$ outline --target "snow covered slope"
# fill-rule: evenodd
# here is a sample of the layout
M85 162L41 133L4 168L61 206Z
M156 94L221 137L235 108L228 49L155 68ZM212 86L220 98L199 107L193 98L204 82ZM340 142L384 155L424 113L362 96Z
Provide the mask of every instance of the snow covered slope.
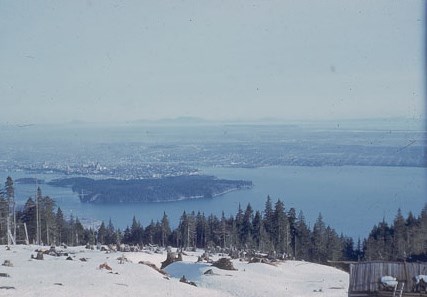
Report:
M236 271L221 270L206 263L194 263L202 252L188 253L183 257L184 261L171 264L165 269L171 277L167 277L146 265L138 264L139 261L151 262L160 268L160 262L166 258L166 253L158 254L150 252L118 253L109 253L77 247L62 249L74 260L66 260L67 256L59 257L44 255L44 260L31 259L31 255L36 255L37 246L14 246L8 251L5 246L0 246L0 265L9 259L13 266L0 266L0 275L7 273L8 277L0 277L0 296L164 296L246 296L332 296L330 297L347 296L348 274L339 270L326 266L301 261L288 261L275 266L267 264L241 262L237 260L232 260ZM178 281L184 275L188 280L197 283L196 287ZM203 272L213 269L213 274L204 276ZM112 270L99 267L106 262ZM117 259L123 256L127 259L124 262Z

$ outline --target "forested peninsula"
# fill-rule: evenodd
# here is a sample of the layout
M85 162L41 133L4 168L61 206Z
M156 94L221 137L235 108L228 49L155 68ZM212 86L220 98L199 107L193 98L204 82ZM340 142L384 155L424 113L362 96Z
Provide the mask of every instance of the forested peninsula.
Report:
M109 203L159 202L174 201L187 199L206 198L210 198L224 194L232 191L251 188L253 186L252 181L219 179L213 176L203 175L190 175L186 176L180 176L146 179L134 179L130 180L108 179L97 180L84 177L78 177L59 179L49 182L50 185L62 187L71 187L73 191L79 193L81 202L98 204Z

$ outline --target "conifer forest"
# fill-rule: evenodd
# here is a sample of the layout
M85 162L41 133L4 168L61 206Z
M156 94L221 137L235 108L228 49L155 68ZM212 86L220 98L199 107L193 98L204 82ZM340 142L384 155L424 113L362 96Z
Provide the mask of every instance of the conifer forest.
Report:
M114 227L113 221L102 222L99 227L84 227L78 217L66 217L60 208L56 206L54 198L43 195L40 186L34 199L29 197L22 209L15 209L13 179L8 177L0 194L0 244L23 243L37 243L47 245L76 245L115 244L172 246L185 249L198 248L219 248L229 250L262 252L285 259L294 259L322 263L333 261L360 261L364 260L411 261L426 259L427 239L427 204L416 214L410 212L405 218L398 209L392 224L383 220L373 227L367 238L354 239L344 234L338 234L332 226L328 226L320 213L312 226L307 223L302 210L286 207L286 202L266 197L264 211L254 211L250 205L240 205L233 216L217 216L210 214L190 212L183 212L178 222L170 222L165 212L160 221L153 221L145 227L135 217L129 218L130 224L123 230Z

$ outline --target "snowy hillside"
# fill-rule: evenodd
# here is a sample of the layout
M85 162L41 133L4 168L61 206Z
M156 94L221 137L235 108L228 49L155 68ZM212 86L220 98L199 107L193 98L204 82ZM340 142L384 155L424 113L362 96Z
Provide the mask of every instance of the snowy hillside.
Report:
M188 252L183 257L183 262L176 262L165 268L169 276L165 276L149 266L137 263L141 261L154 263L158 268L166 258L166 252L154 253L149 251L121 253L117 252L109 253L77 247L56 250L69 254L58 256L43 255L43 260L32 259L31 256L35 257L37 246L14 246L9 250L4 246L0 246L0 264L8 264L8 259L12 266L0 265L0 296L166 296L246 296L326 296L330 297L347 296L348 273L326 266L301 261L287 261L276 265L242 262L238 260L232 260L236 271L221 270L206 263L196 263L198 257L202 252ZM188 281L196 282L197 287L178 281L184 275ZM212 274L204 275L208 269L212 269ZM106 262L105 268L99 268ZM219 259L217 254L213 259Z

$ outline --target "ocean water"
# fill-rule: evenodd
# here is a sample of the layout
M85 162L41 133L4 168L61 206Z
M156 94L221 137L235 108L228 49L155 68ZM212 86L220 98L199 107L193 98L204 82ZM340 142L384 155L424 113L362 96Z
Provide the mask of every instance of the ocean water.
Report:
M212 213L219 216L224 211L225 215L235 214L240 204L244 209L249 202L255 210L263 210L267 195L271 197L274 203L277 199L283 200L287 209L293 207L298 211L303 211L307 222L312 226L319 214L322 214L324 221L339 232L357 239L367 237L373 225L384 219L391 223L399 207L405 216L411 211L417 216L427 201L427 168L403 167L373 167L367 166L313 167L294 166L290 167L240 168L202 168L202 173L215 175L220 178L252 180L254 184L253 189L232 192L212 199L201 199L159 203L152 203L96 205L80 203L77 193L73 193L71 189L54 187L44 184L40 184L43 194L51 196L66 215L78 216L87 225L96 225L100 220L108 221L110 218L116 227L124 228L131 223L133 215L145 226L152 220L160 220L164 211L168 216L172 226L176 226L183 211L204 212L206 216ZM34 185L15 184L17 204L22 206L30 195L34 197L35 189ZM1 172L0 177L4 183L8 174L14 179L22 177L31 177L22 172ZM48 181L60 176L48 175L38 175L37 178Z

